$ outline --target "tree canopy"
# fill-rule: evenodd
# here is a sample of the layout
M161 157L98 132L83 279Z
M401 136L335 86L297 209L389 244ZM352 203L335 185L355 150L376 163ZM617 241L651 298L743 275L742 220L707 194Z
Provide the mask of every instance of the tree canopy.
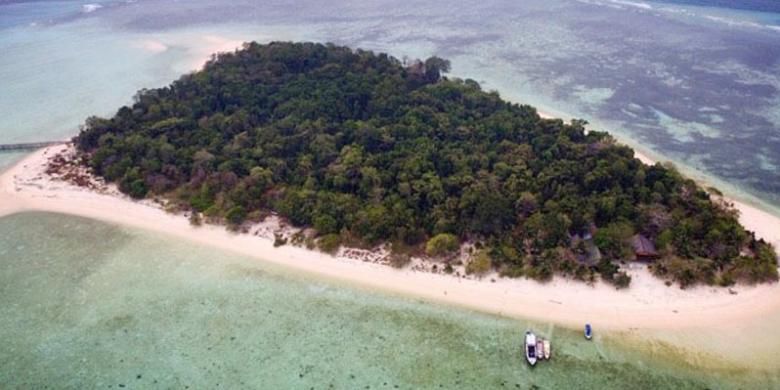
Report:
M435 238L428 248L449 250L453 240L479 242L490 265L506 275L526 275L543 279L557 272L585 278L597 271L609 281L616 275L618 262L631 260L630 235L641 234L653 241L663 256L654 267L657 273L684 283L703 282L728 284L736 280L755 282L777 279L777 259L770 245L757 239L740 225L733 210L713 200L708 193L667 165L646 166L605 132L585 131L584 122L542 119L533 107L503 101L496 92L484 92L476 81L446 78L450 62L436 57L406 65L392 56L331 45L275 42L268 44L248 43L239 51L216 55L202 71L185 75L167 87L140 91L129 106L122 107L111 119L90 117L74 141L94 172L134 198L163 197L183 208L203 213L209 220L238 225L261 218L264 212L274 211L296 226L314 228L320 236L327 236L328 251L339 246L338 236L368 245L391 242L425 251L428 239ZM592 234L603 255L597 265L577 260L584 247L576 238Z

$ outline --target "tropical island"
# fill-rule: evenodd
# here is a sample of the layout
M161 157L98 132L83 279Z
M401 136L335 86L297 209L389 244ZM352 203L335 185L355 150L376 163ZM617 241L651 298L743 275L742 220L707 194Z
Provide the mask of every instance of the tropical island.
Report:
M301 240L330 253L342 246L367 248L388 245L395 265L403 266L411 256L430 257L451 271L456 254L468 248L465 270L476 275L495 270L502 276L549 280L555 273L591 282L597 277L621 287L631 282L621 265L633 261L648 261L653 274L684 286L700 283L727 286L737 282L756 283L778 280L777 257L773 246L742 227L732 207L665 164L645 165L607 133L585 129L586 122L542 118L533 107L506 102L497 93L482 91L477 81L444 77L450 62L439 58L408 62L382 54L331 45L277 42L264 45L249 42L239 51L217 55L201 71L184 76L165 88L139 91L131 106L122 107L112 119L90 117L75 141L83 165L131 197L164 199L169 210L190 214L190 222L224 224L235 231L275 214L312 233Z

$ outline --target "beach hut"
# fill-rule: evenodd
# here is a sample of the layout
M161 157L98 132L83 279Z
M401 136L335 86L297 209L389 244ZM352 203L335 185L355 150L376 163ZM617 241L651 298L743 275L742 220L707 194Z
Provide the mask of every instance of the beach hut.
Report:
M631 242L634 252L636 260L641 261L652 261L657 260L660 256L655 247L652 241L643 235L637 234L632 237Z

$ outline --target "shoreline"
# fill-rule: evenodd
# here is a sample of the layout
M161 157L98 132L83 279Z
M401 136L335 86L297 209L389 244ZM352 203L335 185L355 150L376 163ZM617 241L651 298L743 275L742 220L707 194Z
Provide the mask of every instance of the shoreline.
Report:
M591 285L557 276L551 282L542 283L527 279L512 279L489 276L479 280L391 267L291 246L273 247L273 239L230 232L218 225L191 226L186 217L167 213L151 201L133 201L114 192L100 193L51 178L45 172L49 159L70 146L54 146L34 152L0 175L0 217L27 211L53 212L90 218L124 226L162 233L169 237L207 245L282 266L288 269L322 277L356 286L508 317L546 321L576 328L589 321L598 329L629 331L640 329L724 328L736 322L760 319L763 314L780 311L780 283L751 286L738 285L730 289L702 286L682 290L675 286L666 286L663 281L651 275L644 265L632 264L628 270L633 279L630 288L619 291L601 281ZM739 220L749 229L773 242L780 242L780 219L746 205L741 205L744 210Z

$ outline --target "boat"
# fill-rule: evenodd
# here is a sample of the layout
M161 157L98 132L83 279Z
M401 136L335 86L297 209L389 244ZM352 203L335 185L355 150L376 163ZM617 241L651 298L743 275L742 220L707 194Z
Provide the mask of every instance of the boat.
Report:
M537 361L537 352L536 348L537 348L536 338L535 334L531 331L527 331L525 337L525 352L526 358L528 362L531 366L535 365Z
M545 352L544 348L543 339L541 338L537 338L537 349L536 347L537 352L537 356L539 360L543 360L544 358Z
M545 360L549 360L551 356L551 344L549 340L548 339L544 339L543 341L544 351L544 358Z
M589 324L585 324L584 335L586 339L591 340L592 338L592 328L590 324L588 323Z

